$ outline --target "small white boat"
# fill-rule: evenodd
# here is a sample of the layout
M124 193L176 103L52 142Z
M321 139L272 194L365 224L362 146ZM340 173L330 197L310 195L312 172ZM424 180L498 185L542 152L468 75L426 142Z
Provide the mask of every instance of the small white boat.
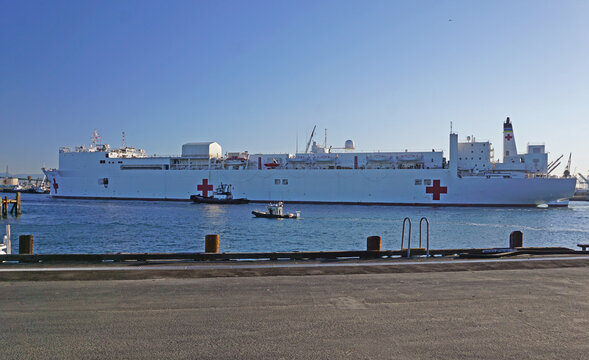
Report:
M267 212L256 211L252 211L252 213L255 217L272 218L279 218L300 219L300 211L296 211L295 213L283 213L283 202L279 202L277 203L270 203L267 207Z
M0 244L0 255L9 255L11 252L11 248L10 250L11 245L10 236L10 225L6 225L6 235L3 236L3 240Z

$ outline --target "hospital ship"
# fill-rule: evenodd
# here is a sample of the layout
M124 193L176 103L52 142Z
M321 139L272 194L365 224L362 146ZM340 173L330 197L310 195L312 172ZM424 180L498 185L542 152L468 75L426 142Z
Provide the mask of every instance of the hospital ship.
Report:
M253 202L283 201L294 203L355 204L445 206L567 206L575 190L576 178L551 175L552 165L548 163L548 155L544 145L528 145L526 154L518 154L512 122L507 118L503 125L503 161L495 161L490 141L478 141L470 137L464 142L458 142L458 135L451 131L449 137L449 157L445 157L442 151L356 152L354 142L348 139L343 148L337 149L309 141L305 152L290 154L253 154L246 151L224 153L217 142L184 143L180 156L148 156L144 151L131 147L112 148L97 141L96 131L92 145L59 149L59 167L55 169L43 169L51 184L51 196L57 198L172 200L189 200L191 195L211 196L218 186L230 187L234 197L247 199Z

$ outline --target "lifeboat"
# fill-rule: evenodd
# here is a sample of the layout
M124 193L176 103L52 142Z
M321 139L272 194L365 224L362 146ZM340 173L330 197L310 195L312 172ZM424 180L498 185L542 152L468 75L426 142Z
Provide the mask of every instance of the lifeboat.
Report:
M225 161L225 165L230 166L234 166L243 165L247 162L246 161L245 159L241 160L242 159L238 160L236 159L234 160L227 160Z
M264 163L264 166L267 168L271 169L279 167L280 165L276 160L272 160L274 161L268 163Z
M226 158L224 162L226 166L235 166L244 165L247 161L248 160L247 157L241 156L230 156Z
M388 162L392 161L392 157L389 155L371 155L367 156L367 161L370 162Z
M406 162L414 161L418 161L423 159L423 155L412 154L409 154L405 155L398 155L397 157L397 161Z
M289 163L296 163L309 162L309 160L308 156L298 156L290 158L288 160Z
M335 162L337 158L338 157L326 156L316 156L315 159L316 162L324 163Z

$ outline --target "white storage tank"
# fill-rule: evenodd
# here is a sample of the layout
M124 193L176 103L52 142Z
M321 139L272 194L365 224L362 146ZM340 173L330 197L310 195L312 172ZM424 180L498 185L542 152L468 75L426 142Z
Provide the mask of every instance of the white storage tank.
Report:
M19 181L18 178L14 177L4 177L0 179L0 185L5 186L15 186L19 185Z
M182 145L182 157L205 158L222 158L222 148L218 143L214 142L193 142L191 143L187 143Z

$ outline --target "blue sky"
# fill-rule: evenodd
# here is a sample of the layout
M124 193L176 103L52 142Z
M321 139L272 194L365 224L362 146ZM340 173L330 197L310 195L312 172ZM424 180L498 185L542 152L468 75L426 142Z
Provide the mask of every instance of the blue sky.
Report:
M0 7L0 173L8 165L12 173L39 173L40 166L57 167L58 147L88 144L94 127L100 131L104 143L120 145L122 130L127 133L127 144L146 149L147 153L178 154L184 141L219 141L224 151L295 152L297 132L301 149L314 124L320 129L318 139L323 141L323 127L328 129L328 143L341 147L346 139L353 139L360 150L448 149L449 121L461 138L471 135L493 141L498 155L502 150L501 124L507 115L512 119L520 153L528 142L546 143L551 158L573 151L573 169L589 174L589 26L589 1L158 1L2 1Z

